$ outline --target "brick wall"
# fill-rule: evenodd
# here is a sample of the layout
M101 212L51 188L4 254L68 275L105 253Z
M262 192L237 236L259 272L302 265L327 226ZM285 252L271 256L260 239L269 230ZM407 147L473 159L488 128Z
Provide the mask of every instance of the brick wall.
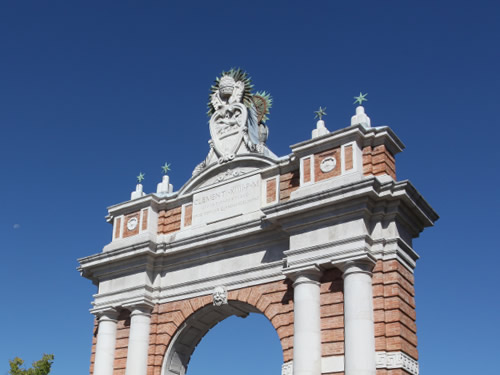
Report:
M276 180L277 179L273 178L266 181L266 203L271 203L275 201L276 201L276 188L277 190L276 184Z
M402 369L389 369L391 370L383 369L377 369L376 372L377 375L411 375L410 373Z
M92 341L91 353L89 374L90 373L92 375L94 370L95 356L96 351L97 335L97 333L98 321L96 317L94 320L94 325Z
M180 229L181 223L181 207L177 207L167 210L160 210L158 217L158 234L166 234L181 230Z
M300 182L299 170L291 172L281 175L280 176L280 191L279 198L280 202L289 200L291 193L299 188Z
M416 318L414 294L414 281L413 274L409 271L397 260L381 262L377 262L373 276L374 313L375 325L375 342L377 351L401 351L418 361L416 326Z
M314 154L314 165L315 181L320 181L341 175L341 167L340 146L338 148L327 150L317 154ZM328 172L323 172L320 167L323 160L330 157L336 159L336 163L335 168Z
M228 300L245 302L257 308L267 316L276 330L281 342L285 361L291 360L293 356L293 303L292 299L293 293L292 287L288 281L279 281L271 283L236 290L228 292ZM157 305L153 311L151 325L151 330L148 363L148 375L159 375L166 351L171 339L177 330L190 315L205 306L212 304L212 295L207 295L199 297Z
M415 318L414 283L413 274L395 259L390 261L378 261L373 271L373 285L375 336L376 351L401 351L418 361L416 330ZM229 300L244 302L256 307L269 319L276 331L280 340L283 352L283 362L293 360L293 287L288 279L227 292ZM194 312L212 303L212 295L206 295L189 299L156 305L152 314L150 340L148 358L148 375L160 375L161 369L168 345L178 329ZM341 270L332 269L324 272L320 281L320 300L322 356L344 355L344 317L343 282ZM123 311L119 317L118 325L114 375L123 375L125 371L130 319L128 311ZM400 369L388 370L377 370L377 375L407 375L406 371ZM92 350L90 374L93 373L97 328L95 328ZM343 375L343 373L326 373L322 375Z
M126 310L122 310L118 318L115 352L114 368L113 375L123 375L125 374L127 355L129 334L130 328L130 312Z
M188 204L185 206L184 219L184 226L186 227L191 225L192 223L192 216L193 206L192 204Z
M322 350L322 356L344 355L344 331L343 288L343 282L341 270L333 269L324 272L321 279L321 291L320 298Z
M364 175L373 175L377 176L386 174L391 176L394 179L396 179L396 172L395 159L393 155L388 151L385 145L380 145L373 148L370 146L363 148L363 171Z

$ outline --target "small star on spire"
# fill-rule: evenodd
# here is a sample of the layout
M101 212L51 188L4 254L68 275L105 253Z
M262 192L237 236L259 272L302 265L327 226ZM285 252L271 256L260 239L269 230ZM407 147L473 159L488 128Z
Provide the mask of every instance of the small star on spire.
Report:
M162 169L163 174L166 175L167 175L168 171L170 171L171 170L170 165L169 163L165 162L165 164L161 167Z
M366 97L368 94L369 93L363 94L362 95L361 91L358 97L354 97L354 99L356 99L354 103L353 104L359 103L359 105L362 105L363 101L368 101L368 99L366 99Z
M318 120L322 120L322 117L328 114L326 112L326 106L324 109L320 106L318 111L313 112L317 115L315 115L315 119L318 118L320 119Z
M141 171L137 177L137 181L140 185L141 184L145 177L145 173L144 175Z

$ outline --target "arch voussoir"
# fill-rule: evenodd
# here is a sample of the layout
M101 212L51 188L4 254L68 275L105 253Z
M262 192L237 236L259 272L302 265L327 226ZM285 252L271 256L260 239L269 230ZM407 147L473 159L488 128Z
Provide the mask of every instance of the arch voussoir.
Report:
M154 357L148 363L148 371L155 375L159 370L161 375L168 375L182 372L187 366L194 348L211 327L231 315L243 316L251 312L260 312L268 318L276 331L281 343L284 359L291 357L293 342L293 302L290 297L290 285L285 281L278 281L270 283L247 287L228 291L228 305L214 306L212 295L205 295L179 301L168 302L160 305L156 308L156 328L154 344Z

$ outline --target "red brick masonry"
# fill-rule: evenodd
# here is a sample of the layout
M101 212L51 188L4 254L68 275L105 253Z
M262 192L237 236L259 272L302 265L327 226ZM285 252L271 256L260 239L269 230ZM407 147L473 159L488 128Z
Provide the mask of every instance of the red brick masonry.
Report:
M180 230L181 222L181 207L178 207L167 210L163 210L159 212L158 221L158 234L166 234L174 232Z
M363 148L363 171L364 175L373 175L377 176L386 174L391 176L394 179L396 179L396 171L395 160L394 156L390 153L384 145L380 145L373 148L370 146Z
M299 169L285 174L280 175L280 191L279 198L280 202L289 200L291 193L299 188L300 182Z
M374 268L373 279L375 338L377 351L401 351L418 360L415 318L415 309L413 279L413 274L396 260L378 262ZM293 360L293 287L288 279L227 292L229 300L245 302L257 308L269 319L279 336L283 352L283 362ZM156 305L152 314L150 340L148 359L148 375L160 375L161 368L168 345L179 327L196 311L212 303L212 295L198 297ZM320 291L322 356L344 355L343 281L341 271L333 269L325 271L321 279ZM124 375L125 371L130 320L128 311L124 310L120 313L118 325L114 375ZM377 375L404 375L408 372L398 370L377 370ZM93 373L97 329L95 329L92 350L90 373Z

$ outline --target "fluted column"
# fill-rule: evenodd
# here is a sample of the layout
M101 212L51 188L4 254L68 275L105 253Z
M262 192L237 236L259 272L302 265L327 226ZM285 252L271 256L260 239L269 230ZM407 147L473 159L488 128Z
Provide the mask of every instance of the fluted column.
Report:
M290 276L294 281L293 285L294 289L294 335L293 358L293 375L321 375L321 336L320 313L320 285L319 281L321 273L318 267L311 267L297 272Z
M115 352L116 341L117 321L118 313L115 309L111 309L97 313L98 319L98 330L93 375L113 375L114 356Z
M151 315L152 308L147 305L140 305L131 307L129 340L126 367L126 375L146 375L147 371L147 363Z
M345 342L345 375L376 375L374 323L372 280L372 271L374 264L369 261L356 261L348 262L344 267L344 308Z

